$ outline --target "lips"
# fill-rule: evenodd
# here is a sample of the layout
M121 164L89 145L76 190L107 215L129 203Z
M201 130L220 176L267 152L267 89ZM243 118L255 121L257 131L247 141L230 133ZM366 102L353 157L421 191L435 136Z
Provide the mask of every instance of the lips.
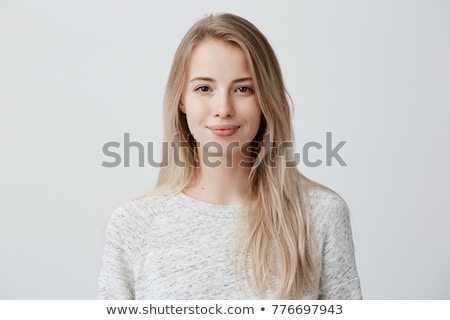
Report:
M207 127L214 135L222 137L225 137L233 135L240 127L241 126L233 125L209 125L211 126L207 126Z

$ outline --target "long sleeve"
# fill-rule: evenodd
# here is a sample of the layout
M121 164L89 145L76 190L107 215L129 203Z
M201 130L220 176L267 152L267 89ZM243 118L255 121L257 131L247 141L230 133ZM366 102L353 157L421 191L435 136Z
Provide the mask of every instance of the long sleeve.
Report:
M341 300L352 299L356 300L362 298L360 283L355 261L354 248L348 207L344 201L337 195L333 195L332 199L327 206L327 212L324 216L323 222L324 232L324 240L322 250L322 269L320 283L321 290L319 299L328 299Z
M136 228L135 224L126 211L118 207L111 215L108 222L105 235L104 250L101 270L99 274L97 299L134 299L134 280L133 263L137 249L136 240Z

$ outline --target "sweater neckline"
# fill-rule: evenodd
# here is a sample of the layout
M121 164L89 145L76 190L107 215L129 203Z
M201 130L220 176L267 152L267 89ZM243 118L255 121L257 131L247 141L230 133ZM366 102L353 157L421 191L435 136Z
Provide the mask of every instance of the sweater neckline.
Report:
M240 214L243 209L243 205L234 205L216 204L203 201L193 198L185 194L184 192L180 191L176 196L177 200L187 205L191 209L196 212L199 213L211 216L221 217L228 218L234 218Z

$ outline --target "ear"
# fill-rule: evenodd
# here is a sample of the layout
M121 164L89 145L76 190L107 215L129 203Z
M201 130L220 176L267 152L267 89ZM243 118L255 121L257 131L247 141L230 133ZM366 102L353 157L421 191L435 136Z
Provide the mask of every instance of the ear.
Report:
M184 113L186 113L185 107L183 102L181 97L180 99L179 106L179 110Z

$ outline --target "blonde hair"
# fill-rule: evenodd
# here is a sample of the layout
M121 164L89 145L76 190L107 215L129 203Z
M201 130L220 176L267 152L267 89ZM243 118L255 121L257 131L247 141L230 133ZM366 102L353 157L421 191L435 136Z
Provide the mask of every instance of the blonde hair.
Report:
M244 214L245 233L238 234L242 248L237 255L241 258L235 260L236 270L244 270L247 281L259 296L264 296L268 290L273 290L277 298L300 298L305 291L318 292L317 264L310 224L307 185L319 185L305 177L296 168L289 165L288 161L294 157L292 148L284 150L285 157L279 157L278 143L285 141L293 141L290 104L276 56L265 36L249 21L232 14L219 14L206 17L195 23L182 40L175 54L167 84L164 101L164 141L174 141L174 137L179 133L179 141L187 141L186 145L179 149L181 159L186 162L185 168L175 164L173 148L169 148L167 166L161 167L157 183L152 193L157 194L167 194L179 192L194 182L197 178L199 170L194 164L196 160L196 149L188 128L185 114L179 110L180 101L184 87L188 65L193 48L206 38L218 39L232 43L240 47L247 57L262 113L261 127L255 139L256 143L262 141L263 137L275 142L274 148L258 148L248 180L249 195ZM270 161L276 165L266 165Z

